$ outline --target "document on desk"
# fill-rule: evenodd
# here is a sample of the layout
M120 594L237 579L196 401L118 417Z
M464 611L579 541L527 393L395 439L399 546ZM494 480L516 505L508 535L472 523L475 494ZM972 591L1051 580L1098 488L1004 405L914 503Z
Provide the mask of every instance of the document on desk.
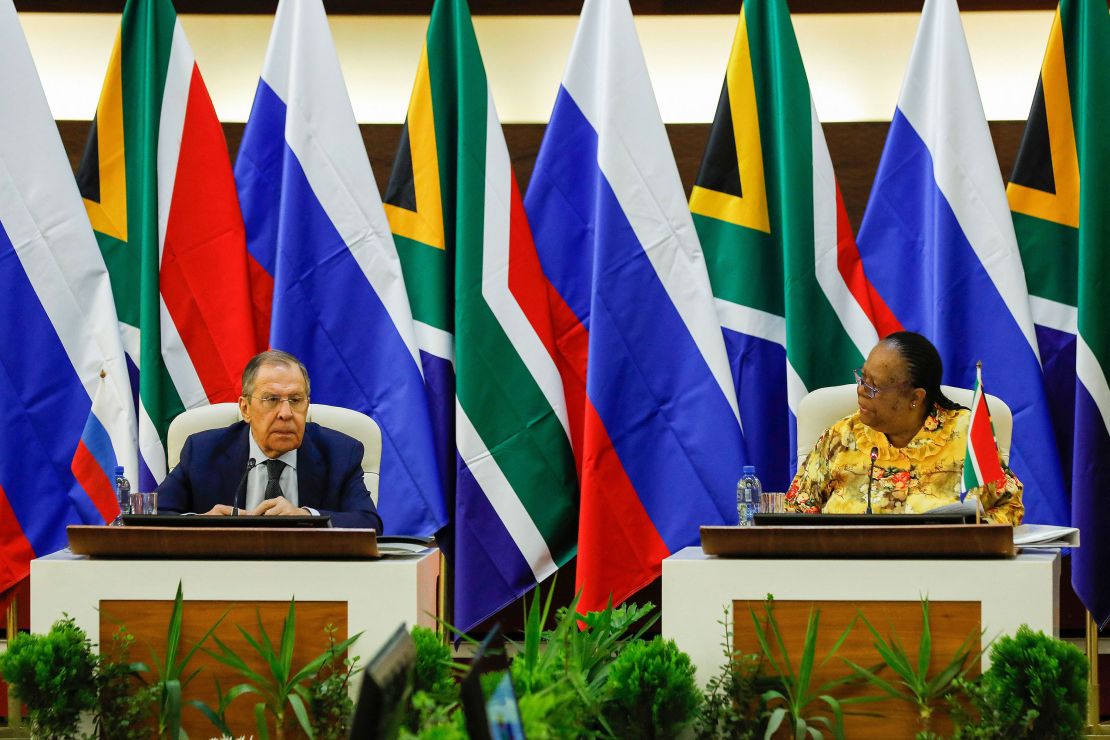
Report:
M1080 546L1080 534L1078 528L1051 525L1029 524L1014 526L1013 535L1015 546L1025 548L1072 548Z

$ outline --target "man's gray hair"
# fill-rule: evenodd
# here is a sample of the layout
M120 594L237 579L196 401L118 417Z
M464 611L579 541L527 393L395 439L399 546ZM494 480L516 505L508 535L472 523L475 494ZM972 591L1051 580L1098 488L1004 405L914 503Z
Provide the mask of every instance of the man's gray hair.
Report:
M310 395L310 384L309 375L305 366L298 358L287 352L272 349L260 353L251 358L244 369L242 377L242 396L249 396L253 393L256 377L261 367L266 366L294 366L300 369L304 379L306 396Z

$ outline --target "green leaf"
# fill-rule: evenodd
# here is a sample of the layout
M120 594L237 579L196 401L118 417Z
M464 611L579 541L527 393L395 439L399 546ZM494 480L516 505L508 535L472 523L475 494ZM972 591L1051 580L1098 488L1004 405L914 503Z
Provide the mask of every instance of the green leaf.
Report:
M786 708L780 707L772 711L764 736L764 740L770 740L781 725L786 714ZM765 693L764 698L767 698Z
M256 703L254 707L254 713L259 740L269 740L266 717L266 707L265 703Z
M923 679L927 677L930 665L931 651L931 632L929 618L929 603L927 599L922 599L921 603L922 611L922 629L920 641L918 660L918 675Z
M294 692L285 697L292 707L295 715L302 729L310 740L314 739L314 734L309 719L308 714L300 696L296 695Z

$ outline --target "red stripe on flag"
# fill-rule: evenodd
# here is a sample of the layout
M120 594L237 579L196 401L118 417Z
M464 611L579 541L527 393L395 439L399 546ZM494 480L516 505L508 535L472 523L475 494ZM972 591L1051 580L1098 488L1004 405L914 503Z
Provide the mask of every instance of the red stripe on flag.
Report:
M584 455L582 466L578 553L575 586L582 591L579 612L603 610L611 595L614 604L621 603L661 574L661 562L671 554L642 504L617 454L601 419L593 405L587 401L585 410Z
M29 542L26 538L2 487L0 487L0 592L7 590L29 574L29 564L36 556Z
M585 385L585 373L588 351L588 334L576 316L544 275L516 183L515 174L511 174L513 187L510 208L510 228L508 288L556 365L563 383L572 445L580 480L581 474L583 417L586 402Z
M865 275L860 253L850 226L838 182L836 188L837 228L837 262L838 270L852 295L873 324L880 338L904 329L892 311Z
M1004 485L1005 476L1001 466L999 455L986 401L985 394L980 393L977 404L971 415L968 432L968 442L974 452L974 456L978 466L981 480L984 484L994 482L1000 487Z
M106 522L113 521L120 512L112 482L107 477L97 461L85 444L84 440L80 440L71 465L71 469L78 483L96 507L102 518Z
M253 297L243 223L224 135L198 69L194 66L188 96L172 202L170 206L160 274L161 293L210 402L234 401L240 394L239 379L246 362L267 343L258 343L253 309L255 300L264 300L264 295Z

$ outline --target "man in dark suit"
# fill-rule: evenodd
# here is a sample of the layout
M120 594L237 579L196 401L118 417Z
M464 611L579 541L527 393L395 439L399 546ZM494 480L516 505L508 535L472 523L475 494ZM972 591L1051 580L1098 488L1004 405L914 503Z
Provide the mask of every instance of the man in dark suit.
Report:
M242 515L330 515L335 527L374 528L380 533L383 525L364 483L362 466L364 445L347 435L306 421L310 389L307 371L297 358L285 352L270 350L251 358L244 371L239 405L244 420L228 427L192 434L185 442L180 461L158 488L158 509L165 512L231 515L238 495L245 503ZM248 473L244 493L237 489L251 459L259 463Z

